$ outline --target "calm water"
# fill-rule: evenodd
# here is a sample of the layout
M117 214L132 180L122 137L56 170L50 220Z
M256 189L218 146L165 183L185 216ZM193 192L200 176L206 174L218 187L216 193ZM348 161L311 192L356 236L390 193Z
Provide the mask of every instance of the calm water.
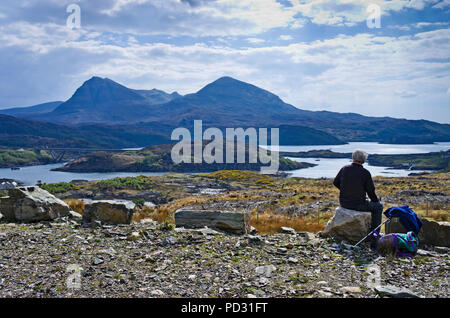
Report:
M354 150L359 149L363 150L370 154L411 154L422 153L437 152L442 150L445 151L450 149L450 142L444 142L431 144L415 145L382 144L370 142L354 142L343 145L334 145L312 146L279 146L279 151L296 152L314 150L331 150L335 152L348 153L352 153ZM272 147L266 147L269 149Z
M350 159L319 159L321 161L316 161L317 159L313 158L288 158L295 161L314 163L319 165L311 168L291 171L287 173L291 173L290 177L320 178L324 177L327 178L334 178L338 172L340 168L352 162ZM416 170L412 171L396 169L389 169L385 167L371 166L367 164L364 164L364 167L369 170L373 177L374 176L399 177L406 176L412 172L417 173L423 171Z
M76 179L91 180L100 180L118 177L146 175L144 176L160 176L166 173L120 173L116 172L110 173L71 173L67 172L49 171L52 169L60 166L63 164L53 164L49 165L24 167L19 170L4 169L0 169L0 178L14 179L22 182L27 185L34 185L39 179L44 183L69 182ZM280 146L280 151L303 151L325 149L330 149L336 152L352 152L356 149L362 149L366 151L370 154L404 154L433 152L450 149L450 142L440 143L422 145L393 145L373 143L351 143L344 145L316 146ZM331 178L335 176L341 167L349 163L349 159L319 159L319 161L315 158L290 158L296 161L307 162L318 164L318 166L306 169L290 171L292 177L322 178L321 177ZM365 164L365 167L371 172L373 176L406 176L412 171L402 170L392 170L385 167L375 167Z
M23 167L19 170L4 169L0 169L0 178L14 179L22 182L26 185L35 185L39 179L44 183L69 182L76 179L89 180L100 180L109 179L117 177L124 177L129 176L133 177L141 175L150 176L160 176L165 174L163 173L135 173L123 172L101 173L78 173L54 171L49 170L62 166L64 164L49 164L51 165L46 165Z

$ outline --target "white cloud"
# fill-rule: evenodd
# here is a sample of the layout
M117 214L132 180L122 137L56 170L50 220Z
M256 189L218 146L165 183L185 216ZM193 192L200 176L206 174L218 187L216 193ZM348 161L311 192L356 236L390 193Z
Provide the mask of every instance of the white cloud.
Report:
M442 9L446 8L450 6L450 0L444 0L440 2L433 6L433 8L437 8Z
M265 42L265 40L260 38L247 38L246 40L251 43L254 44L260 44Z
M159 34L224 35L210 41L211 46L204 43L176 45L177 41L163 43L153 40L144 43L140 34L127 34L140 24L117 32L105 33L103 27L88 25L78 30L70 30L62 24L17 21L9 24L0 24L0 69L0 105L24 105L54 99L68 98L75 88L92 75L109 77L131 87L140 88L159 88L169 91L178 90L182 93L191 93L220 76L229 75L255 84L278 94L286 101L302 108L322 109L357 112L371 115L409 113L415 110L417 114L426 114L422 108L427 105L430 115L436 107L448 106L450 57L450 29L441 29L398 37L375 35L379 33L344 35L298 43L277 42L285 45L269 46L267 41L264 46L239 48L230 46L236 39L258 44L265 40L258 33L277 27L291 28L297 23L304 23L305 16L324 24L352 24L365 19L365 1L293 1L294 7L285 7L274 0L263 0L261 5L249 0L221 0L216 2L161 0L147 2L117 0L115 10L109 11L103 23L112 31L118 30L120 25L112 25L110 20L127 15L132 8L136 11L147 5L160 6L164 17L169 12L174 15L173 25L166 20L167 30L158 29L147 31ZM398 11L405 7L405 1L389 1L390 8L383 8L384 12L391 10ZM409 4L416 8L439 1L421 1ZM414 26L420 31L430 22L421 22ZM284 34L279 36L280 40L289 41L293 38ZM104 5L103 10L114 9L113 5ZM189 13L182 20L182 8ZM299 12L304 13L303 17L295 16ZM337 8L336 15L332 15L333 8ZM433 22L435 28L443 25Z
M293 40L293 37L290 35L280 35L279 39L285 41L289 41Z

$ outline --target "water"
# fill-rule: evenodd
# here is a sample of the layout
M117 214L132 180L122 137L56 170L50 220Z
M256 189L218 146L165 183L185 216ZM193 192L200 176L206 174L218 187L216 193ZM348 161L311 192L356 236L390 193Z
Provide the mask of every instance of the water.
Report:
M117 203L120 203L129 204L132 206L134 206L134 202L130 200L116 199L112 200L105 200L108 201L113 201ZM103 200L94 200L87 198L83 199L77 199L86 203L90 203L102 201ZM156 205L152 202L146 201L144 202L144 206L152 207Z
M450 142L441 142L432 144L412 145L386 144L382 144L371 142L353 142L343 145L297 146L279 146L279 151L292 152L301 152L313 150L331 150L334 152L347 153L351 153L357 149L363 150L370 154L412 154L445 151L450 149ZM269 146L268 149L273 148Z
M69 172L49 171L52 169L60 166L63 164L47 165L24 167L19 170L4 169L0 169L0 178L14 179L22 182L26 185L35 185L39 179L44 183L69 182L76 179L90 180L100 180L109 179L117 177L136 176L142 175L149 176L161 176L165 174L164 172L158 173L129 173L125 172L97 173L73 173ZM356 149L362 149L366 151L370 154L401 154L424 153L450 150L450 142L421 145L396 145L360 142L343 145L313 146L280 146L280 151L290 151L292 152L313 150L330 149L336 152L352 152ZM295 177L320 178L322 177L331 178L335 176L341 167L349 163L349 159L321 159L318 162L316 158L291 158L292 160L317 164L318 166L306 169L295 170L289 172ZM388 169L385 167L376 167L365 164L365 167L371 172L373 176L406 176L412 172L419 172L421 171L394 170Z
M313 163L319 165L311 168L290 171L286 171L291 174L290 177L318 178L334 178L342 167L352 162L350 159L318 159L321 161L316 161L316 158L288 158L294 161ZM422 172L423 171L415 170L413 171L397 169L389 169L386 167L371 166L365 163L364 166L367 170L369 170L372 176L399 177L404 177L413 172L416 173Z
M149 176L161 176L166 173L156 173L146 172L148 173L141 172L137 173L125 172L97 173L76 173L68 172L52 171L50 170L61 166L65 164L51 164L49 165L31 166L19 168L21 170L0 169L0 178L14 179L22 182L26 185L35 185L39 179L43 183L69 182L76 179L86 180L90 181L95 180L100 180L111 179L117 177L128 177L126 176L135 177L140 175Z

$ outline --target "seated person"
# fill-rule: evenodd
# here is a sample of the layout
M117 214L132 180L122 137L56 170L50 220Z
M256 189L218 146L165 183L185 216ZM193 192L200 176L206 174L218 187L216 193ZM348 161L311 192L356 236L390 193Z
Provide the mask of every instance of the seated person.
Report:
M370 172L362 166L367 160L368 154L361 150L357 150L352 154L353 163L342 168L335 178L333 183L340 191L340 197L339 195L340 204L343 208L365 212L371 212L371 223L370 232L381 224L383 207L375 192L375 187ZM377 238L372 235L371 248L376 249ZM367 200L366 193L369 197L371 201Z

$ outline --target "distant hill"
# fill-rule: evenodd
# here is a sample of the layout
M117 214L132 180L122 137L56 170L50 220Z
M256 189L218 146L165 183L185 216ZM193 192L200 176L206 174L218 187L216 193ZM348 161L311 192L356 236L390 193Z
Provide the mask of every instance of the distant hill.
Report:
M182 96L175 92L171 94L155 89L151 90L133 90L106 78L92 77L76 90L72 97L49 112L30 115L16 114L16 116L30 118L41 121L46 121L66 126L87 125L94 130L94 126L105 127L121 126L121 130L107 128L104 133L113 133L115 138L130 140L131 135L142 136L149 132L159 134L169 138L172 130L177 127L192 129L194 120L202 119L204 128L215 127L222 129L242 127L269 128L280 128L280 145L288 145L341 144L346 142L357 141L388 143L429 143L441 141L450 141L450 125L421 120L410 120L385 117L369 117L353 113L338 113L326 111L312 111L302 110L284 102L275 94L248 83L243 82L230 77L222 77L204 87L195 93ZM141 144L142 139L135 144Z
M0 146L12 148L24 147L29 148L35 147L78 148L121 148L140 147L150 145L165 143L171 141L166 137L147 129L143 129L135 130L131 127L99 125L73 127L18 118L5 115L0 115Z
M258 159L258 163L237 163L237 157L235 157L234 163L208 163L204 162L200 163L179 163L175 164L172 160L171 153L173 144L162 144L164 145L150 146L138 151L126 151L118 153L97 152L82 156L72 161L61 167L53 169L54 171L77 172L81 172L85 173L92 172L165 172L169 171L174 172L204 172L224 170L259 170L263 166L268 166L268 164L262 164ZM293 161L287 158L279 157L279 167L281 171L296 170L315 166L315 164ZM248 159L249 148L247 144L238 146L236 142L232 148L244 151ZM223 154L227 154L227 147L224 142L223 149ZM209 142L203 142L203 150ZM192 153L194 153L193 145L192 143L191 148Z
M52 111L57 108L57 107L63 103L62 101L56 101L54 102L50 102L37 105L33 106L23 107L18 107L6 109L0 109L0 114L8 115L12 116L21 117L30 117L35 116L41 114L48 113Z

